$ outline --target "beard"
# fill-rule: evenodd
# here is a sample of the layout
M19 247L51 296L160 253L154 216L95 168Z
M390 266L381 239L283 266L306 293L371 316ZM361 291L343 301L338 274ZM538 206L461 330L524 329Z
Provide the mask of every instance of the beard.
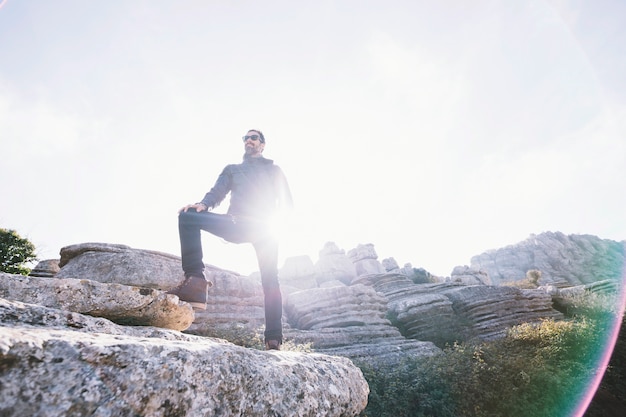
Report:
M245 155L248 156L260 156L262 151L262 149L254 144L249 144L245 145Z

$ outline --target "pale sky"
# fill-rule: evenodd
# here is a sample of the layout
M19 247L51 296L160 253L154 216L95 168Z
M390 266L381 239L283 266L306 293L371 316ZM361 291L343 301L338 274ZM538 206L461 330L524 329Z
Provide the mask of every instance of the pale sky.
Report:
M620 241L626 239L624 178L626 161L626 3L620 0L488 1L266 1L0 0L0 227L13 229L36 244L40 259L58 258L62 246L87 242L116 243L179 255L177 209L202 199L226 164L240 162L244 149L240 138L249 129L262 129L268 141L264 155L274 160L287 175L296 204L293 223L281 247L281 258L308 254L315 263L325 242L332 241L347 252L359 244L373 243L381 261L388 256L444 277L485 250L500 248L546 231L592 235ZM246 274L257 269L252 246L228 244L204 234L205 262Z

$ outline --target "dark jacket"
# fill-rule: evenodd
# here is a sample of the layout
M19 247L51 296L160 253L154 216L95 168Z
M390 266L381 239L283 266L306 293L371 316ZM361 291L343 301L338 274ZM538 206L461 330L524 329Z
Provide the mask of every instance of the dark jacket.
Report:
M254 218L261 220L272 216L280 207L291 208L292 204L292 199L285 175L282 171L272 160L261 157L244 158L243 163L227 165L219 176L214 186L204 197L201 202L210 208L214 208L221 203L229 192L231 193L228 214L235 216Z

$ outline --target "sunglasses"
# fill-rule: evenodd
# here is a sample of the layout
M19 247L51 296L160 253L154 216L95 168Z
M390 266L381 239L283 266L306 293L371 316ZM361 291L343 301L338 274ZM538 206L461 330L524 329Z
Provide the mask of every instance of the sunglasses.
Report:
M242 138L243 142L245 142L249 139L256 141L260 139L259 135L251 135L249 136L243 136Z

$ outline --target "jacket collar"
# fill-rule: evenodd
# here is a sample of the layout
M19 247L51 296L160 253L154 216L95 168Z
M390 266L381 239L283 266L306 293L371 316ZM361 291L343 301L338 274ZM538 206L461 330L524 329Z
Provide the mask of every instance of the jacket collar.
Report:
M243 163L264 164L272 164L274 160L268 159L262 156L256 157L250 157L244 154L243 159Z

